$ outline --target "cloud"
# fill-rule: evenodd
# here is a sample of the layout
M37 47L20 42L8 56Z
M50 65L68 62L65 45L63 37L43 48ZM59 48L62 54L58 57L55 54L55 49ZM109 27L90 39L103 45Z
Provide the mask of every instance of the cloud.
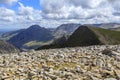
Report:
M45 19L49 19L50 21L50 19L59 21L60 20L68 20L65 22L70 22L75 21L81 23L99 23L114 22L118 22L120 18L119 19L120 15L120 1L118 0L58 0L60 1L52 0L39 0L41 1L40 3L42 6L42 15Z
M17 11L14 11L10 9L8 9L4 7L0 7L0 24L2 24L6 23L5 21L9 22L10 25L16 24L16 26L30 26L28 25L36 23L46 27L55 27L61 24L66 23L79 23L83 24L98 23L118 22L120 21L120 1L118 0L40 0L40 6L42 6L42 8L41 10L37 10L35 9L31 6L26 6L22 3L18 2L19 6ZM0 3L1 4L14 4L12 3L19 1L17 0L1 0Z
M28 6L26 7L21 3L19 2L20 7L18 9L18 14L21 15L29 15L33 14L33 10L35 10L33 8Z
M101 6L101 3L105 0L70 0L68 1L72 4L70 5L78 6L82 6L84 8L95 8L99 6L100 4Z
M14 20L13 17L2 17L4 18L0 18L1 21L4 22L12 22Z
M7 16L11 16L15 15L15 12L12 10L8 9L4 7L0 7L0 16L3 17Z
M1 10L0 15L0 28L2 26L6 26L7 24L8 28L10 26L16 27L14 26L21 27L26 27L31 25L29 24L33 25L32 24L37 22L41 20L42 18L41 14L41 10L36 10L32 7L28 6L25 6L21 3L19 3L19 6L17 11L15 11L11 9L9 9L5 7L0 7L0 12Z
M28 6L24 6L23 4L19 2L19 5L17 15L17 19L16 17L17 21L21 21L22 19L22 22L29 22L32 21L30 22L36 21L42 19L41 12L41 10L36 10L32 7Z
M11 5L19 0L0 0L0 4L4 4Z
M6 21L9 22L13 21L14 15L15 17L15 12L12 10L8 9L4 7L0 7L0 12L1 10L0 15L0 20L2 23Z
M108 2L103 0L62 0L58 1L52 0L41 0L41 4L43 7L43 17L50 19L85 19L90 18L94 16L101 15L99 14L103 15L101 14L105 15L106 14L102 12L104 9L104 12L107 7L107 12L108 10L107 6L108 7L110 8L108 9L111 9L110 5L108 5ZM104 6L101 5L104 4ZM109 10L110 13L111 10Z
M108 1L114 9L120 11L120 0L108 0Z

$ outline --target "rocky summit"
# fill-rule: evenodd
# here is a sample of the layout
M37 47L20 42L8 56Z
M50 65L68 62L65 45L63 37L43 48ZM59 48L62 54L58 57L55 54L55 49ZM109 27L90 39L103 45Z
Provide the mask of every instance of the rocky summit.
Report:
M31 50L27 52L24 52L16 54L1 54L0 57L0 80L120 80L120 45L112 45L106 46L108 45L103 45L101 46L97 46L81 47L69 48L53 49L43 50L37 51Z

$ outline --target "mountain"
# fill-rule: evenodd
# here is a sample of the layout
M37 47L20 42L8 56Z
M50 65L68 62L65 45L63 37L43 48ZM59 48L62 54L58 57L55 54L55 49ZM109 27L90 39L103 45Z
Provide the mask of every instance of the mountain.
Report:
M15 36L19 33L25 30L26 29L22 29L18 30L6 32L0 35L2 36L0 38L3 40L8 40L14 36Z
M91 29L93 27L81 26L68 38L68 39L66 43L67 45L67 46L71 47L76 46L83 46L96 45L101 44L101 43L96 34L97 33L93 33L95 32Z
M45 28L41 27L38 25L33 25L26 29L24 29L13 31L7 32L3 34L2 34L0 38L4 40L8 40L6 41L9 42L9 43L14 45L15 46L19 48L30 49L34 49L41 46L46 45L47 45L53 42L56 43L56 41L57 41L65 36L67 37L71 35L78 27L80 24L75 24L69 23L71 24L63 24L60 26L56 28Z
M98 24L83 24L87 26L92 26L102 28L108 29L111 28L115 28L120 27L120 23L102 23Z
M19 48L32 49L38 48L38 47L51 44L51 42L53 46L53 44L56 45L57 43L57 46L59 42L59 44L64 44L63 43L68 41L65 40L69 39L69 38L78 27L82 25L80 24L68 23L70 24L63 24L59 26L55 29L56 28L45 28L38 26L40 25L35 25L28 27L30 28L15 31L9 32L2 34L2 38L3 40L7 40L9 43L14 45ZM91 26L106 28L111 28L111 27L115 28L119 26L120 26L120 24L116 23L103 23L99 24L84 24L84 26ZM59 45L60 46L62 45Z
M99 27L104 28L108 28L106 29L111 28L115 28L120 27L120 23L104 23L99 26Z
M16 48L12 45L2 40L0 40L0 53L14 53L19 52L17 48Z
M67 46L87 46L92 45L107 44L114 44L112 45L116 44L120 44L120 35L119 37L120 33L119 31L114 31L106 29L93 27L86 26L82 26L80 27L71 35L67 41Z
M81 25L79 24L70 23L68 24L63 24L57 27L53 33L53 35L56 37L54 38L59 38L66 35L70 35Z
M51 31L45 28L41 27L38 25L33 25L28 28L22 31L8 40L8 42L19 48L31 48L36 47L36 45L40 44L39 45L39 46L42 45L47 42L53 39L54 38L51 33Z
M116 27L118 28L110 28L110 30L120 31L120 27Z
M97 45L101 45L106 44L104 45L108 44L111 45L120 44L120 33L119 31L115 31L107 29L100 28L88 26L80 26L66 41L62 44L58 42L59 43L44 46L37 49L56 48L71 47L84 46Z
M67 24L63 24L59 26L54 30L53 31L53 35L56 37L54 38L59 38L65 36L70 36L80 25L81 27L81 24L69 23ZM99 24L83 24L86 26L92 26L102 28L108 29L111 28L115 28L120 27L120 24L118 23L101 23Z
M47 48L52 47L61 47L61 44L64 44L69 37L80 25L81 24L69 23L67 24L63 24L59 26L55 29L53 30L52 28L52 33L54 37L53 42L52 40L52 44L42 46L42 48L47 47ZM58 45L58 43L59 43L59 44Z

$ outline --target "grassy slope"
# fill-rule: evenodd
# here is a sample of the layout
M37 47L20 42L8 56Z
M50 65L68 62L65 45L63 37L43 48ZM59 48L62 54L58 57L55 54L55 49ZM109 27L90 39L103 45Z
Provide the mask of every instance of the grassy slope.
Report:
M94 45L101 44L101 43L95 33L87 27L86 26L82 26L78 28L70 37L67 42L67 46L69 47L78 46L85 46Z
M118 31L116 31L105 29L93 27L89 27L89 29L90 29L94 32L95 32L100 41L104 44L120 44L120 32Z
M116 27L118 28L109 28L112 30L116 31L120 31L120 27Z
M94 45L109 44L114 44L112 45L116 44L120 44L120 33L119 31L115 31L101 28L91 27L86 26L82 26L78 28L69 38L66 42L65 44L54 44L43 46L42 48L38 48L38 50L41 49L57 48L71 47L80 46L85 46Z
M50 41L44 42L40 41L42 42L36 41L31 41L23 45L25 48L31 49L35 49L41 46L48 45L52 43L53 41L52 40Z

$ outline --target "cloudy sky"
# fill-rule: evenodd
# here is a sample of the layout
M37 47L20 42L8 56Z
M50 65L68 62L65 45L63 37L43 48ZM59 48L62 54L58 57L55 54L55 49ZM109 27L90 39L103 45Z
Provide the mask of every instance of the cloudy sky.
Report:
M7 29L26 28L34 24L38 24L44 27L55 27L61 24L66 23L79 23L83 24L98 23L106 23L113 22L120 23L120 0L0 0L0 29L4 28Z

